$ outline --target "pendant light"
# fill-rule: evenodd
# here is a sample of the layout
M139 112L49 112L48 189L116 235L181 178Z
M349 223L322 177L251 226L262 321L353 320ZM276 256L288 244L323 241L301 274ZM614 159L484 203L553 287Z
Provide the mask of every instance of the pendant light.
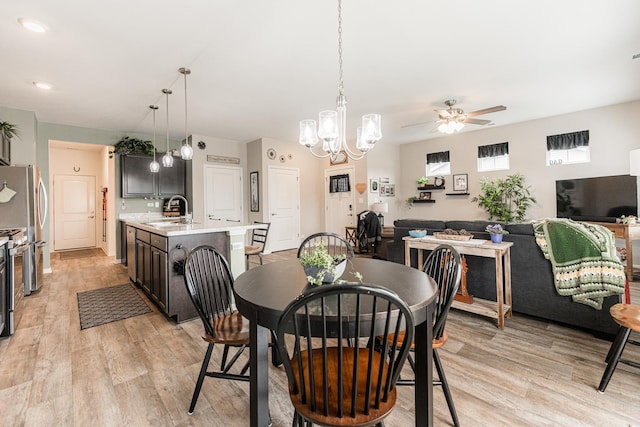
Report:
M160 168L160 164L156 160L156 110L158 110L158 106L150 105L149 108L152 109L153 121L153 160L150 164L150 171L153 173L158 173Z
M173 92L169 89L163 89L162 91L166 96L166 152L162 158L162 163L164 167L172 167L174 160L172 154L169 149L169 96Z
M193 149L188 141L187 122L187 76L191 73L190 69L182 67L183 68L179 68L179 72L184 75L184 81L185 113L185 139L180 151L181 153L181 158L185 160L191 160L193 157Z
M336 110L323 111L319 113L319 120L317 128L315 120L301 120L300 125L299 143L307 147L315 157L330 157L335 161L342 151L352 160L361 160L382 136L381 129L381 116L377 114L367 114L362 117L362 127L357 128L356 139L356 150L351 150L346 141L346 97L343 90L342 25L342 1L338 0L338 51L339 65L338 96L336 100ZM313 151L313 147L317 145L321 139L323 154L318 154Z

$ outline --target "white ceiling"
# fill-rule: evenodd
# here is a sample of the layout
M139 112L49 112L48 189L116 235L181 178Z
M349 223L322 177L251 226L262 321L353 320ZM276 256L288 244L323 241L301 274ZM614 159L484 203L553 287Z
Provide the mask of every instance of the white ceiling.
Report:
M188 78L189 133L247 142L264 136L296 143L299 119L316 118L319 110L334 109L337 92L337 0L120 0L98 1L74 0L24 0L3 2L0 20L0 102L2 106L34 111L39 121L129 132L152 132L149 104L158 104L158 134L165 136L165 101L161 89L169 87L175 92L170 98L170 137L180 140L184 134L184 84L178 67L191 67L192 73ZM430 1L420 0L344 0L343 11L344 88L348 101L348 133L354 137L360 115L374 111L383 114L383 143L406 143L436 136L434 124L401 128L407 124L435 120L446 99L457 98L459 107L468 112L502 104L508 110L479 117L492 120L496 126L640 99L640 60L631 57L640 52L640 2L636 0L597 1L571 0L543 0L535 1L483 0ZM16 23L20 16L39 20L50 28L46 34L29 33ZM42 79L55 87L46 92L35 88L31 83ZM468 124L463 132L482 128Z

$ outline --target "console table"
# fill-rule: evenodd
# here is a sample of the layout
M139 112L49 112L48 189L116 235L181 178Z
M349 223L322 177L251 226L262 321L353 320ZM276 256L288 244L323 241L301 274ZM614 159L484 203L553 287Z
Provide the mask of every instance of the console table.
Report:
M491 301L474 297L474 303L466 303L459 301L454 301L452 306L458 309L497 319L499 329L504 329L504 317L510 318L512 310L511 279L510 250L512 242L493 243L489 240L478 240L462 241L438 239L432 236L426 236L422 238L414 238L407 236L402 238L405 242L405 265L411 266L411 249L416 249L418 253L418 266L423 265L423 250L432 250L442 244L447 244L453 247L462 255L470 255L491 258L495 258L496 284L496 301Z
M626 258L625 271L628 281L633 281L633 263L632 240L640 240L640 224L625 224L617 223L595 222L588 222L602 226L612 231L617 239L622 239L625 241L626 253Z

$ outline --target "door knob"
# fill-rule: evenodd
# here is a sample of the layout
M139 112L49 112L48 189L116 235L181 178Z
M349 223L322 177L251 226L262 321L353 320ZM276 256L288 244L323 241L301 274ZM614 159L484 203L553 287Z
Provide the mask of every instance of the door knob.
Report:
M93 216L89 216L90 219L93 219L95 217Z

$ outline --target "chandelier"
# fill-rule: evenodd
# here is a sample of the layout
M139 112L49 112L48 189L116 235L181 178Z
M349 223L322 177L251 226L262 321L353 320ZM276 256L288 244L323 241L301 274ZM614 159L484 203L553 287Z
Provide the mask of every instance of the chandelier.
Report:
M152 109L153 121L153 161L149 164L151 173L158 173L160 169L160 165L156 159L156 110L158 110L158 106L154 105L150 105L149 108Z
M342 1L338 0L338 49L339 65L338 96L336 100L337 111L332 110L320 112L317 129L315 120L304 120L300 121L299 143L307 147L315 157L330 157L335 160L340 152L344 151L348 157L354 160L362 159L381 137L381 116L377 114L367 114L362 117L362 126L357 129L356 140L356 152L348 147L346 140L346 98L343 91L342 26ZM312 150L321 139L323 153L319 154Z
M465 117L455 117L457 118L446 119L446 121L440 124L437 129L442 133L451 134L455 132L459 132L464 126L463 119L464 121Z
M178 70L184 77L184 82L185 110L185 139L183 144L180 150L181 158L185 160L191 160L193 157L193 149L188 141L187 124L187 76L191 73L190 69L182 67Z

